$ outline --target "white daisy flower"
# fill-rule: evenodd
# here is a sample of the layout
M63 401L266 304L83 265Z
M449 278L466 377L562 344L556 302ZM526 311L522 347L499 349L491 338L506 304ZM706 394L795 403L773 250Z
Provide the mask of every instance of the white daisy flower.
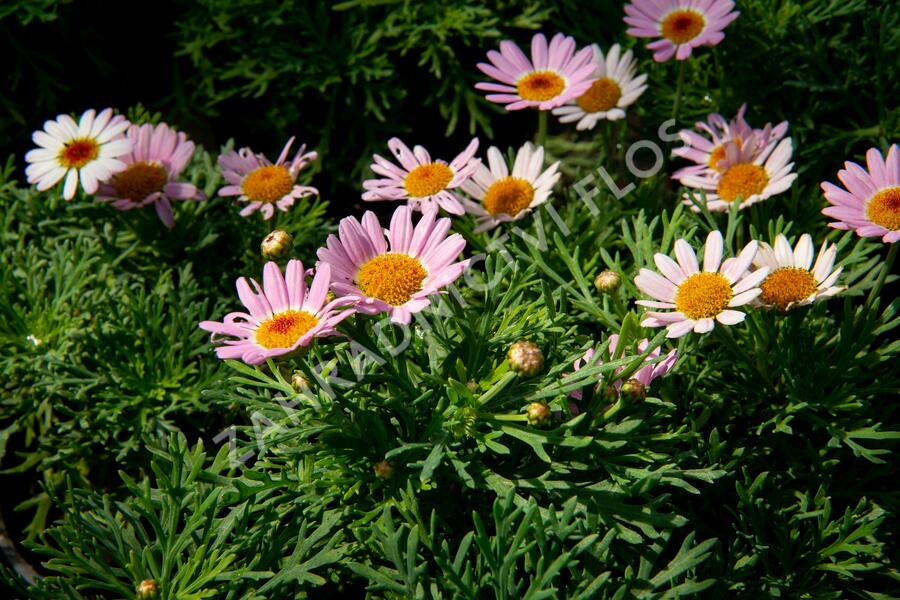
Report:
M49 189L65 177L63 196L68 201L74 197L80 179L83 190L88 194L95 194L100 182L106 181L126 168L125 163L116 158L131 151L133 143L130 139L118 137L131 125L122 115L113 116L113 109L107 108L98 114L92 109L85 111L77 124L69 115L59 115L56 120L45 121L43 130L34 132L33 140L39 147L28 152L25 157L29 165L26 169L27 180L41 191Z
M600 120L618 120L625 117L625 108L634 103L647 88L646 82L647 74L636 75L637 62L630 49L621 56L621 47L614 43L606 56L597 44L592 44L593 62L596 68L593 75L597 78L589 89L563 106L553 109L553 114L559 117L560 122L565 123L577 122L576 129L581 130L593 129Z
M462 189L479 202L468 200L463 201L466 212L475 215L478 222L475 232L482 232L493 228L503 222L516 221L522 219L536 207L544 203L549 199L551 191L561 174L557 172L559 161L542 171L544 160L544 149L526 142L518 151L510 174L507 164L498 148L492 146L487 153L489 168L482 163L470 178L461 184Z
M774 249L765 242L761 242L753 264L756 268L769 268L769 273L760 285L762 292L757 300L761 304L772 306L782 311L809 304L819 299L833 296L844 290L847 286L833 286L843 268L833 269L837 251L836 246L823 243L814 266L813 261L815 254L811 236L807 233L802 235L793 250L784 234L780 234L776 237Z

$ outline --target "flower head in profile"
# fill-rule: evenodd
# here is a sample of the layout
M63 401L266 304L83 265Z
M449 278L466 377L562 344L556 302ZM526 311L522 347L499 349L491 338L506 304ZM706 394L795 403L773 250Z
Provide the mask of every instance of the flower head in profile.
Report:
M598 45L594 44L592 48L595 80L585 92L560 107L553 109L553 114L559 117L561 123L577 122L576 129L581 130L593 129L600 120L618 120L625 117L625 108L634 103L647 87L645 74L636 75L636 61L631 50L626 51L623 56L619 44L614 44L605 55Z
M489 168L481 164L470 180L463 183L463 190L478 202L467 200L463 202L467 212L474 215L479 223L474 232L481 232L495 227L503 222L516 221L525 217L535 208L548 200L553 187L559 179L558 161L544 170L544 149L526 142L516 154L511 173L504 158L498 148L492 146L487 152Z
M884 243L893 243L900 240L900 147L893 143L885 159L879 150L874 148L868 150L866 156L868 171L855 162L846 161L844 169L837 172L844 189L826 181L821 184L825 197L831 205L822 210L823 214L836 220L828 224L836 229L853 230L862 237L881 237Z
M265 219L270 219L274 214L276 208L285 213L294 203L296 199L318 194L318 190L313 187L295 184L301 170L318 156L316 152L306 152L306 146L302 145L295 154L293 159L288 162L288 155L295 138L288 139L277 161L273 164L262 154L254 154L250 148L243 148L238 151L231 151L218 157L218 164L228 185L218 191L219 196L239 196L239 200L249 204L239 212L242 217L259 210Z
M814 265L815 254L811 236L803 233L793 250L784 234L780 234L776 237L774 249L765 242L761 243L753 264L758 268L769 268L769 273L760 285L761 293L757 300L761 304L774 307L780 311L784 311L835 295L847 288L834 285L842 271L841 267L833 269L837 251L837 247L824 241Z
M743 321L746 314L733 309L749 303L761 294L760 283L768 274L770 268L764 267L752 272L747 271L757 253L758 243L752 240L737 257L723 260L723 239L720 232L712 231L706 239L702 272L695 252L683 238L675 242L676 261L661 253L655 254L654 261L660 273L642 267L634 282L641 291L654 300L638 300L636 304L655 309L666 309L667 312L648 311L642 323L644 327L666 327L668 338L680 337L689 332L706 333L714 329L716 320L723 325L734 325Z
M36 184L39 191L46 191L64 178L63 197L70 201L75 195L80 180L84 193L93 194L97 191L100 182L105 181L126 167L125 163L118 158L132 150L132 141L120 136L130 125L123 115L114 115L110 107L97 114L93 108L85 111L77 123L68 115L60 115L54 120L45 121L43 130L34 132L33 140L39 147L26 153L25 160L30 164L26 169L28 183Z
M441 160L433 160L427 150L420 145L411 150L398 138L392 138L387 144L400 166L393 163L378 155L373 156L374 163L370 169L383 178L363 181L363 186L366 191L362 196L364 201L407 200L408 205L414 210L436 209L440 207L452 214L461 215L465 212L459 198L453 191L471 176L481 161L474 156L479 144L477 137L449 164Z
M204 195L193 184L174 181L191 159L195 146L185 135L162 123L155 126L149 124L129 126L125 137L133 143L133 149L119 158L126 165L125 169L114 175L108 183L102 183L99 188L98 200L111 202L117 210L128 210L153 204L162 222L170 229L175 225L170 200L204 199Z
M792 173L793 165L791 161L793 150L791 138L785 138L779 142L771 141L764 146L760 135L754 133L743 142L729 141L724 144L722 157L718 160L716 170L708 168L699 173L681 177L681 182L685 187L704 191L706 207L712 212L727 212L733 202L739 202L740 209L765 200L790 188L797 175ZM693 197L686 193L682 202L696 212L701 210L693 201L703 202L703 196L694 192Z
M414 227L411 207L401 206L394 211L388 231L383 229L374 213L367 211L359 222L354 217L346 217L339 222L338 235L329 235L326 246L318 250L319 265L330 265L334 279L331 287L338 296L345 296L353 300L358 312L369 314L389 312L394 323L409 323L413 314L421 311L431 303L430 296L457 279L468 265L469 260L457 261L466 244L460 234L447 235L450 227L450 218L437 218L435 209L426 211Z
M754 134L757 138L757 143L764 147L783 138L788 128L788 122L784 121L774 126L769 122L762 129L753 129L744 118L747 107L746 102L740 108L734 118L729 121L717 113L708 114L706 121L694 123L698 132L683 128L678 134L685 145L672 151L673 155L692 161L694 165L682 168L674 173L673 178L680 181L684 176L701 174L708 170L721 171L720 161L725 157L725 145L729 142L735 142L739 147Z
M239 278L236 285L239 297L249 312L232 312L225 316L223 322L204 321L198 326L212 333L211 341L222 343L215 350L220 359L240 359L250 365L260 364L267 359L288 354L311 343L313 339L334 335L337 324L353 313L353 309L342 309L348 302L342 299L326 302L331 280L331 269L326 264L316 270L309 288L306 283L306 273L300 260L289 260L284 276L275 262L265 264L262 287L254 279Z
M664 358L657 362L662 350L658 347L649 353L644 362L648 363L639 368L632 376L647 388L654 380L667 374L675 364L678 354L676 349L670 350ZM604 363L603 356L593 348L589 348L582 357L574 361L574 370L578 371L584 366L602 365ZM617 350L619 338L618 334L611 334L609 338L608 354L610 358L618 359L629 355L626 350L624 354L617 355ZM649 345L649 341L645 338L637 344L637 354L643 354ZM569 394L580 401L583 395L580 389ZM623 383L622 379L616 379L612 384L616 390L620 389ZM622 372L626 367L622 366L613 371L617 375Z
M632 0L625 8L624 22L630 26L626 31L629 35L640 38L661 38L646 45L654 52L653 59L660 63L669 60L674 56L678 60L686 60L691 54L693 49L702 46L715 46L724 39L723 29L738 17L739 13L734 10L734 2L730 0Z
M592 49L588 47L577 52L574 38L558 33L548 43L544 34L538 33L532 39L530 60L514 42L507 40L501 42L499 52L492 50L487 55L490 63L478 63L478 69L498 82L478 82L476 88L490 93L486 96L487 100L506 105L507 110L516 110L531 107L547 110L557 107L587 91L593 80L595 67L592 61Z

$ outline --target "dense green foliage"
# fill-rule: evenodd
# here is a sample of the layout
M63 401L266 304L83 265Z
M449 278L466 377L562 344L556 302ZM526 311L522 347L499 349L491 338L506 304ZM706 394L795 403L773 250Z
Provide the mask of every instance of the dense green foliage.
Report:
M885 245L826 228L820 186L847 160L898 139L900 15L876 1L764 0L743 1L723 43L688 60L680 127L716 109L729 116L746 100L750 124L790 119L799 179L785 195L731 214L694 214L678 204L669 164L656 176L637 181L623 167L624 150L634 140L650 138L670 115L678 65L653 63L647 51L623 34L620 2L407 2L279 3L256 0L172 1L178 83L156 98L130 98L162 114L206 140L187 174L212 200L177 204L175 230L164 230L152 210L120 213L80 195L73 203L25 186L21 156L12 157L0 176L0 465L6 485L0 509L10 535L45 578L29 587L8 567L1 574L17 598L131 598L142 579L155 579L165 599L330 597L439 598L624 598L729 597L886 598L899 596L896 447L900 301L889 299L896 278L883 272ZM319 151L321 172L310 175L325 199L306 199L276 220L298 240L292 255L312 267L317 249L358 196L364 167L391 135L452 150L472 133L503 148L519 146L534 128L535 113L505 114L481 100L474 63L506 37L525 40L532 29L569 32L581 41L633 45L651 85L623 125L582 133L552 122L547 147L566 172L552 200L563 228L545 210L511 228L475 235L468 217L453 220L468 242L466 255L486 255L409 330L392 327L386 317L354 317L340 326L346 337L321 340L300 356L256 368L217 360L197 322L238 308L234 278L262 275L258 244L271 225L217 197L216 151L232 136L270 154L295 132ZM807 232L838 243L844 295L791 313L751 311L745 324L676 341L681 359L644 402L607 405L589 384L620 366L633 371L643 360L637 353L572 373L573 361L617 332L628 347L644 336L662 344L661 330L641 330L634 275L683 236L696 248L715 227L724 232L729 256L750 240ZM57 111L81 110L56 94L33 95L68 81L45 56L13 55L0 127L22 138ZM19 45L36 27L58 28L79 3L14 1L0 8L1 43ZM602 188L593 213L577 196L578 180L601 165L637 189L620 200ZM542 347L547 368L532 378L510 372L505 351L523 337ZM604 268L623 273L624 286L611 295L598 294L591 281ZM544 428L527 425L524 410L543 399L559 414ZM567 393L584 387L588 411L569 415ZM160 120L138 106L127 114L135 122ZM375 466L390 460L393 475L379 477Z

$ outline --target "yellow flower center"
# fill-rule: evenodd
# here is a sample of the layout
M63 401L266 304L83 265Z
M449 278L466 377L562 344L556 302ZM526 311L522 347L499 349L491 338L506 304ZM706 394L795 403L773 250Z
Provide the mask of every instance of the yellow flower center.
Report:
M79 138L66 143L58 155L58 159L62 166L66 168L72 168L79 169L97 158L99 154L99 145L93 138Z
M523 76L517 83L517 91L519 96L525 100L534 101L545 101L553 99L564 91L566 87L566 83L562 76L553 71L547 70L541 71L532 71Z
M306 311L289 310L278 314L260 324L256 331L255 338L257 343L266 349L289 348L302 336L319 323L319 318Z
M678 9L668 14L663 20L661 26L661 35L675 44L683 44L695 38L702 32L705 27L706 21L702 14L696 11L689 9Z
M621 89L617 83L612 79L608 77L604 77L596 80L587 91L577 98L575 103L586 112L591 113L609 110L616 107L622 93Z
M423 281L427 275L427 271L418 259L405 254L395 253L387 253L376 256L362 265L357 272L356 281L359 288L366 296L379 299L393 306L399 306L410 300L413 294L421 290Z
M445 189L453 177L453 172L446 164L434 162L420 165L411 170L404 180L404 186L411 197L418 198L431 196Z
M882 190L873 195L866 208L867 218L873 223L883 227L888 230L893 231L900 229L900 185Z
M733 296L732 288L727 279L720 273L702 272L691 275L678 286L675 300L676 310L684 314L690 319L697 320L704 318L713 318L727 308Z
M727 201L733 201L740 197L746 200L753 195L762 193L769 181L768 175L763 167L749 163L739 163L727 168L720 178L717 188L717 193L720 199Z
M773 270L760 285L762 292L759 298L763 303L776 306L778 310L786 310L790 304L804 300L817 291L817 286L814 276L807 270L799 268L784 267Z
M112 183L117 197L133 200L137 202L142 200L151 194L161 191L167 182L168 178L167 172L161 164L141 161L131 164L123 171L114 176Z
M242 193L252 201L268 203L276 202L292 191L294 183L294 179L286 167L282 166L271 165L258 168L246 175L242 183Z
M717 145L710 154L710 157L708 161L707 166L714 170L722 172L722 169L718 163L725 157L726 153L725 146L727 142ZM736 145L739 150L742 144L740 138L735 138L733 141Z
M492 215L506 214L513 217L523 210L529 207L534 197L534 187L524 179L508 176L494 182L487 190L483 200L484 208Z

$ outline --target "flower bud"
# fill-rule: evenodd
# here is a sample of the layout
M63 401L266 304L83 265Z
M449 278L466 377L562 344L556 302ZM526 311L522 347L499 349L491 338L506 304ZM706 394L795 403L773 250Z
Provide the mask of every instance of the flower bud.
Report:
M621 277L616 271L602 271L595 279L594 284L598 291L602 293L610 293L618 289L621 283Z
M601 393L604 401L611 404L615 403L619 397L619 392L614 385L607 385L601 388L598 384L595 393Z
M373 468L376 477L382 480L387 480L393 477L395 470L393 464L387 460L382 460L375 464Z
M547 423L551 416L551 412L549 406L546 402L532 402L527 408L526 413L528 422L533 426L541 426Z
M293 238L290 234L283 230L274 230L267 235L262 242L260 247L262 256L268 260L276 260L282 258L291 252L293 248Z
M624 382L621 387L620 392L624 399L633 402L643 401L646 397L646 387L638 380L633 378Z
M145 579L138 584L136 591L136 596L138 600L149 600L156 599L159 588L155 580L151 579Z
M302 372L303 371L294 371L291 378L291 384L295 391L300 392L309 388L309 382Z
M510 346L508 353L507 358L512 370L524 376L531 376L536 374L543 368L544 362L544 357L540 348L535 344L527 340L520 340Z

